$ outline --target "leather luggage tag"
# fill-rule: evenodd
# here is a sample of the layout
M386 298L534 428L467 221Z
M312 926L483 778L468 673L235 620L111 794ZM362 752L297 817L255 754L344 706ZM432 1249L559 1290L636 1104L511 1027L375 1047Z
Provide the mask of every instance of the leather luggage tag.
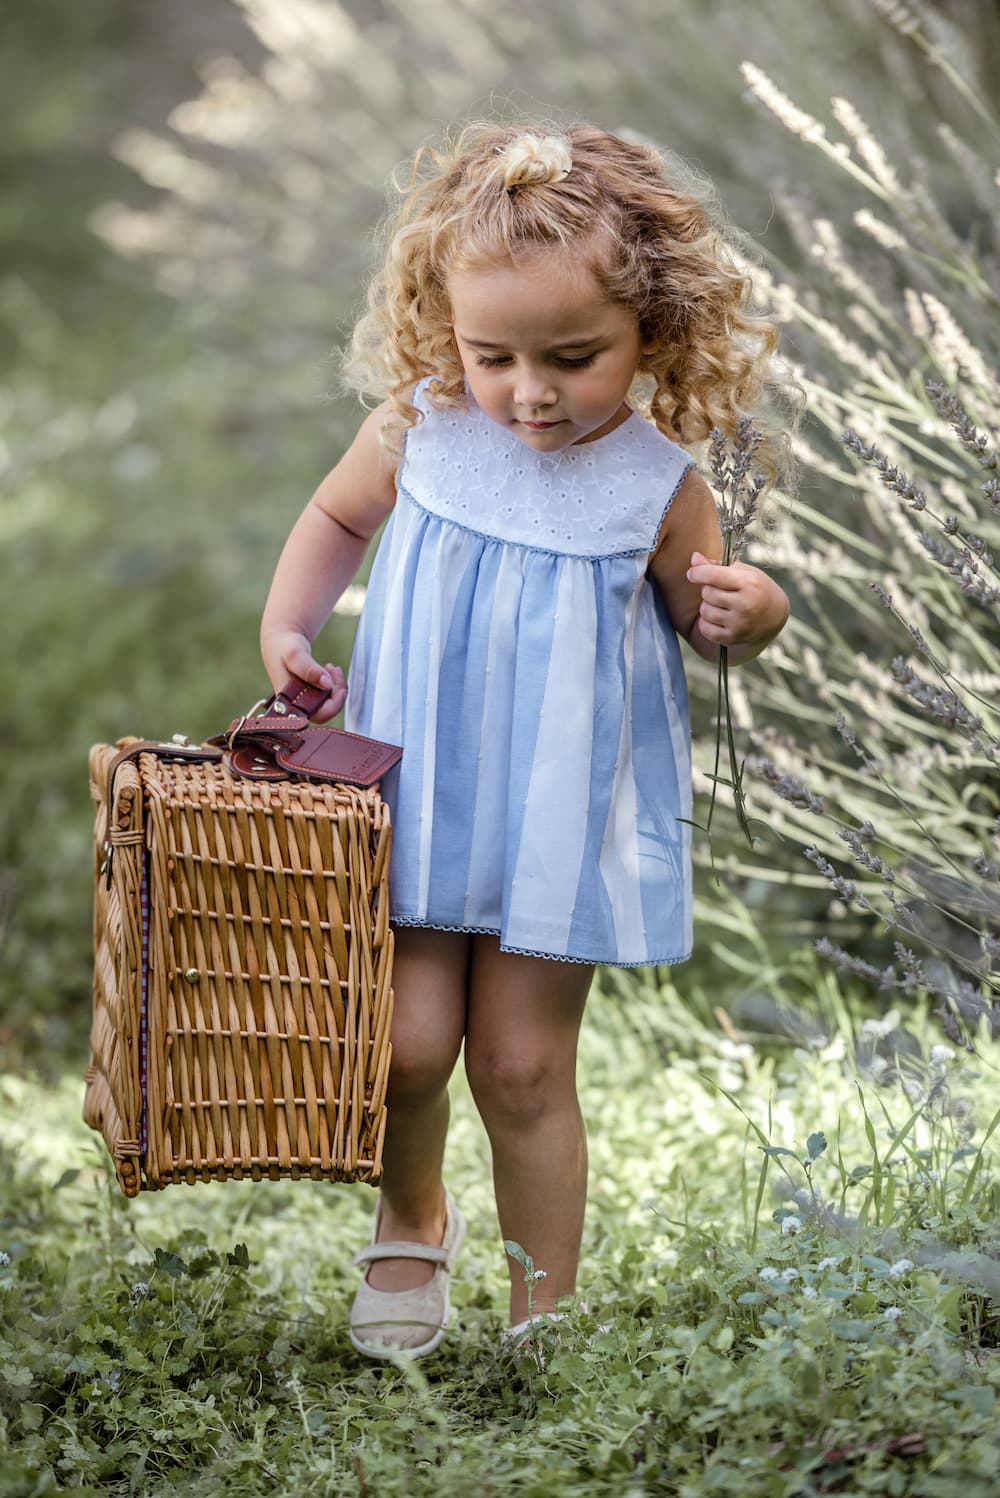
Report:
M205 741L224 749L223 759L235 774L252 779L279 780L294 776L316 781L343 782L367 789L374 785L402 758L402 747L308 721L330 694L293 676L274 696L264 701L261 714L234 719L227 730Z

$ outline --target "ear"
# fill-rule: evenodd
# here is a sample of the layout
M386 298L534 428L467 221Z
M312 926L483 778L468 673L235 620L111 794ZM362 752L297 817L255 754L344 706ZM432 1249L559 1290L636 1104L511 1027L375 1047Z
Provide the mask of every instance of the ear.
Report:
M640 347L642 355L647 356L657 353L662 346L663 338L642 327L640 321Z

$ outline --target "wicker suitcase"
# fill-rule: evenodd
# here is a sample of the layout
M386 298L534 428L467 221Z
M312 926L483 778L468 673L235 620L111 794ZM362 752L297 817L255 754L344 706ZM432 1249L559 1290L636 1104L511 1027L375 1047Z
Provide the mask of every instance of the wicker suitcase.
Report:
M104 1135L126 1196L180 1182L291 1177L377 1183L381 1173L392 1005L388 878L392 826L377 784L368 787L293 779L245 780L220 760L197 762L162 744L116 764L122 750L143 740L94 745L89 760L91 795L96 803L93 1021L84 1106L84 1121Z

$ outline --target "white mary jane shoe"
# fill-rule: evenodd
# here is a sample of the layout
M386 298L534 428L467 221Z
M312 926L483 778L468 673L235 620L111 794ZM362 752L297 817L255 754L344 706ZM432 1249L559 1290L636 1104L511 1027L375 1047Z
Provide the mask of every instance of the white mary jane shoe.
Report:
M451 1271L465 1238L466 1222L455 1202L446 1193L446 1224L441 1247L404 1241L377 1242L382 1202L377 1206L373 1241L352 1259L355 1266L366 1266L375 1261L393 1258L409 1258L432 1262L436 1267L431 1279L423 1286L396 1292L377 1290L364 1279L358 1289L349 1318L349 1338L354 1349L371 1358L388 1359L400 1353L415 1358L434 1351L443 1340L449 1316L449 1287Z

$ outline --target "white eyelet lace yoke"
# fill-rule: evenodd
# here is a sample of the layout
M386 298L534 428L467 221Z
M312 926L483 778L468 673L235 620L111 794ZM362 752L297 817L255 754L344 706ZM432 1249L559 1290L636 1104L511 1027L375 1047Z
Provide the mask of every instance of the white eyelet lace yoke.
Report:
M607 436L551 454L536 452L483 413L467 391L468 411L444 409L433 404L424 378L415 388L413 400L425 419L407 432L398 483L417 503L431 513L498 540L591 559L653 551L662 520L686 471L695 465L688 454L636 411Z

